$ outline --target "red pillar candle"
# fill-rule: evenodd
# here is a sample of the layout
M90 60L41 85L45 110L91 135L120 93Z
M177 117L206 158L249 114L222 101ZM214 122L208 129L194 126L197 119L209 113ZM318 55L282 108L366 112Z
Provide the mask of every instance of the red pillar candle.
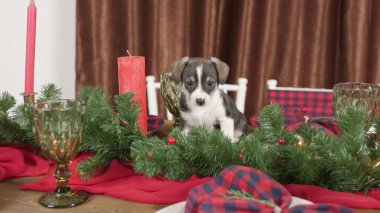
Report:
M140 113L137 122L141 132L143 135L147 135L147 120L146 97L146 91L145 68L145 58L141 56L128 56L124 57L118 57L118 72L119 90L119 94L128 93L126 92L134 93L136 99L140 104Z
M26 52L25 73L25 95L29 95L34 93L34 67L35 49L36 27L36 18L37 10L36 8L33 0L30 0L30 3L28 7L27 14L27 29L26 48Z

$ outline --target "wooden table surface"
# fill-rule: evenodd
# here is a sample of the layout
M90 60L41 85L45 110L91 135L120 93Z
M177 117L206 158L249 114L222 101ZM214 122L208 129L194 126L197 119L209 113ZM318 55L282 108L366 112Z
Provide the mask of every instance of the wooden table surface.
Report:
M38 200L45 192L28 191L20 190L19 187L21 184L33 182L41 177L24 177L22 178L12 178L0 182L0 212L11 213L40 213L51 212L96 213L100 212L105 213L147 213L154 212L159 209L165 207L165 205L157 205L138 203L101 195L89 195L88 200L84 203L75 207L59 209L53 209L47 208L39 204Z
M11 213L32 213L36 212L41 213L49 212L98 213L140 213L147 213L154 212L159 209L165 207L165 205L157 205L138 203L101 195L90 195L86 202L76 207L60 209L52 209L44 207L39 204L38 200L45 192L28 191L20 190L19 186L25 183L30 183L35 181L41 177L24 177L22 178L11 178L6 180L0 181L0 212ZM172 123L165 121L165 125L154 134L156 135L164 137L170 131ZM355 209L355 212L372 213L376 212L380 213L380 210L361 210Z

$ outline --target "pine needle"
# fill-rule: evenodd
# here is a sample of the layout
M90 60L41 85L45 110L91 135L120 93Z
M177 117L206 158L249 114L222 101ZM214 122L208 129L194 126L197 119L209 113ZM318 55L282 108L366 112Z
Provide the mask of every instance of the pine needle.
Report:
M41 93L39 97L37 98L37 102L44 102L49 100L60 99L62 94L62 90L55 85L50 83L42 86Z
M15 98L9 93L5 91L0 96L0 116L3 112L4 114L6 113L12 108L15 106L16 102Z

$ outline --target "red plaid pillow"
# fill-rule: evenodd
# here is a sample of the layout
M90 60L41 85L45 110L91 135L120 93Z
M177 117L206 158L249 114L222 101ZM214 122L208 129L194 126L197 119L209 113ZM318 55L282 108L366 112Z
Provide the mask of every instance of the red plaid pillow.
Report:
M284 110L285 124L290 125L300 122L305 120L305 116L310 118L314 117L327 116L333 116L332 103L332 91L318 91L284 90L280 90L275 89L271 90L268 90L268 103L273 104L277 103Z

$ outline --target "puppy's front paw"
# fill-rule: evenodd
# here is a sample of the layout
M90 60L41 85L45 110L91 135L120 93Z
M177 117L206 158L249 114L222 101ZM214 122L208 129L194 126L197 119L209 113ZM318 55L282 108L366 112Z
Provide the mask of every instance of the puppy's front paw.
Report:
M233 144L238 142L240 138L241 137L233 137L233 139L231 141Z
M187 136L190 130L188 129L190 128L184 127L182 131L182 134L185 136Z
M230 118L224 118L220 120L220 127L223 134L231 139L232 143L234 143L234 121Z

